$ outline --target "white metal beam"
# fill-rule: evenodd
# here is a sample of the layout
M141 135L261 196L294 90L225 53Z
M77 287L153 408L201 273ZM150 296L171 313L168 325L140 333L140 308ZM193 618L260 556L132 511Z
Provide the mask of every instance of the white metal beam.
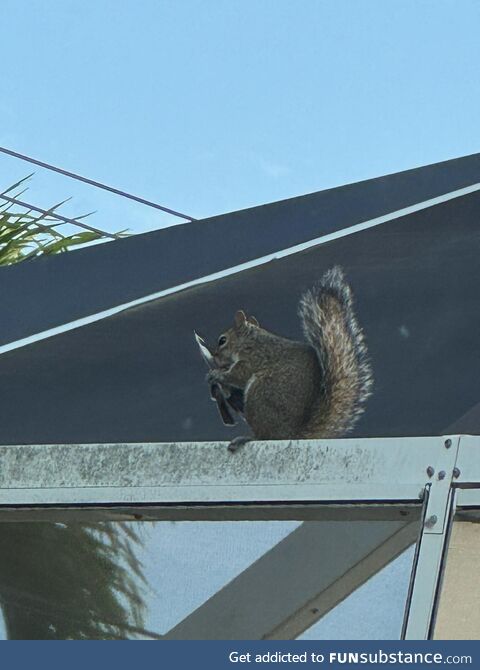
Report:
M458 455L456 463L457 472L454 481L456 486L461 488L466 487L480 487L480 436L462 435L461 437Z
M165 639L294 639L415 541L418 534L418 522L400 521L365 522L352 520L348 522L311 522L303 524L167 633Z
M0 506L33 506L132 505L257 503L348 502L412 502L420 500L425 484L429 481L428 466L435 468L443 450L443 438L416 438L360 439L304 441L258 442L249 444L234 454L226 450L226 443L102 444L74 445L25 445L0 447Z

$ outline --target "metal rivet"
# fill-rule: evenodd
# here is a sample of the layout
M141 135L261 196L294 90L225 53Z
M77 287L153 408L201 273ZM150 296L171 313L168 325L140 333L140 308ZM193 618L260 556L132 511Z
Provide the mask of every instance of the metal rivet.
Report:
M425 526L428 528L430 528L432 527L437 523L438 519L439 518L435 515L431 515L425 522Z
M444 446L448 449L452 446L452 440L450 439L446 439L448 440L445 440Z
M453 477L456 479L460 476L461 472L459 468L458 467L454 467L453 472Z
M440 470L438 474L438 480L443 480L445 478L446 474L447 473L443 470Z
M426 470L427 475L431 478L435 474L435 470L432 466L428 466Z

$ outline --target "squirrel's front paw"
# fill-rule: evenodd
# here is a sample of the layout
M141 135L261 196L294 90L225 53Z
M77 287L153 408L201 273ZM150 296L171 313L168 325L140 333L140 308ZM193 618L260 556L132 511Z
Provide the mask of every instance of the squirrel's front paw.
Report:
M210 370L209 371L206 377L207 383L211 386L218 384L221 384L223 380L223 374L219 369L215 368L214 368Z
M234 452L236 452L239 448L252 441L253 437L241 436L237 436L230 442L228 446L228 450L233 453Z

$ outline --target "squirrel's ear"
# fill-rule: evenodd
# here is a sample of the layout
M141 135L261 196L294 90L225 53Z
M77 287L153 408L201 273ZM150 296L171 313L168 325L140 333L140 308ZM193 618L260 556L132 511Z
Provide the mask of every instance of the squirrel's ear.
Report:
M255 316L249 316L247 320L248 320L249 323L255 326L259 327L259 323Z
M245 324L247 320L247 318L245 314L242 310L238 310L235 314L234 319L235 327L239 328Z

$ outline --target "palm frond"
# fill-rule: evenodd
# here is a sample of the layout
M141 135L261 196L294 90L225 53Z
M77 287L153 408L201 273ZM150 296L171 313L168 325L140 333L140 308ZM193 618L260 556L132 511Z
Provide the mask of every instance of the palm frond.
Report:
M84 230L70 234L61 233L58 228L67 225L53 216L58 209L71 198L67 198L40 214L34 213L30 210L18 211L12 211L13 205L8 202L0 205L0 265L8 265L40 256L61 253L68 251L74 247L104 240L109 236L100 231ZM23 185L33 175L28 175L3 191L0 196L11 193ZM95 212L90 212L72 219L79 222ZM15 193L16 198L27 189L23 187L21 191ZM125 236L127 231L123 231L117 235Z

